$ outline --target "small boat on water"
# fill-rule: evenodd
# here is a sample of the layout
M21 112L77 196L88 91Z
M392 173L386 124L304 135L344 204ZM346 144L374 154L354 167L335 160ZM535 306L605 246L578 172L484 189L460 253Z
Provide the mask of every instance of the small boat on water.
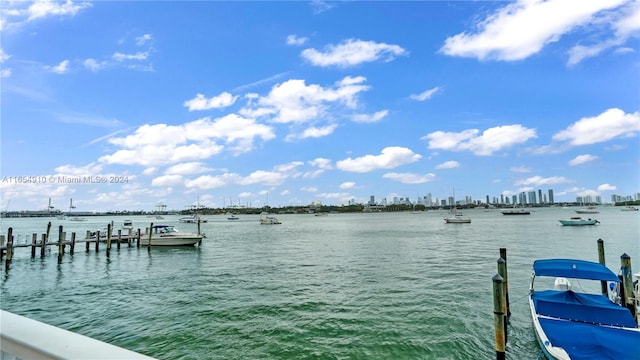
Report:
M599 212L595 206L590 206L584 209L576 210L576 213L581 214L595 214L599 213Z
M621 211L639 211L639 209L633 206L627 206L623 208L622 207Z
M508 210L503 210L500 212L504 215L530 215L531 213L530 211L525 209L522 207L520 208L515 208Z
M263 225L272 225L281 224L281 223L277 218L266 213L262 213L260 219L260 224Z
M198 222L202 223L206 223L208 221L207 220L202 218L197 214L192 214L192 215L180 218L179 221L183 223L198 223Z
M529 303L536 337L544 354L548 359L563 360L598 359L640 359L640 329L629 309L610 300L609 296L599 293L577 292L572 289L571 279L588 280L616 284L620 282L619 277L605 266L594 262L570 259L543 259L534 261L529 296ZM545 290L534 290L534 282L537 277L556 277L553 288ZM597 284L594 288L600 288Z
M462 211L458 210L454 210L453 215L454 216L444 218L445 223L458 224L467 223L471 223L471 219L470 218L463 215Z
M232 220L230 221L239 220L239 217L234 214L230 213L227 213L227 220Z
M589 218L588 219L584 219L580 217L571 217L570 219L566 220L559 220L560 223L564 226L580 226L591 225L595 225L600 223L598 220Z
M152 229L151 238L151 246L192 246L201 241L205 236L202 234L181 232L171 225L154 225ZM149 246L149 235L148 231L140 237L140 246Z

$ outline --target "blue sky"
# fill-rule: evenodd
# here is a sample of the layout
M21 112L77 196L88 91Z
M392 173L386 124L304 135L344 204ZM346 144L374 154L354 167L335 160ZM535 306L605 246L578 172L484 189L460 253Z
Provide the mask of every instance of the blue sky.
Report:
M640 192L640 3L636 1L500 1L320 2L125 1L1 2L1 210L44 209L50 197L54 206L66 211L70 197L79 211L152 210L161 202L178 211L195 204L216 207L233 204L260 206L306 205L314 201L337 205L377 198L433 196L442 199L454 195L480 200L534 190L554 189L556 201L574 201L577 196L600 196L607 202L612 194L631 195Z

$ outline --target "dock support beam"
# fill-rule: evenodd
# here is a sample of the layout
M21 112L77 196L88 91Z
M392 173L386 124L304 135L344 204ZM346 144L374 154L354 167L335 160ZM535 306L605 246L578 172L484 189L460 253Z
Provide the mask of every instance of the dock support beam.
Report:
M493 283L494 317L494 326L495 342L496 360L506 360L506 355L505 349L506 347L505 324L504 301L504 289L503 280L500 275L496 274L492 279Z
M638 325L638 316L636 308L636 302L634 289L633 282L631 264L631 260L630 256L625 253L621 256L621 267L622 285L624 292L623 305L628 308Z
M605 256L604 243L604 242L601 238L597 240L598 254L599 263L603 265L604 266L606 266ZM601 292L603 296L608 297L608 291L607 282L605 281L601 281Z

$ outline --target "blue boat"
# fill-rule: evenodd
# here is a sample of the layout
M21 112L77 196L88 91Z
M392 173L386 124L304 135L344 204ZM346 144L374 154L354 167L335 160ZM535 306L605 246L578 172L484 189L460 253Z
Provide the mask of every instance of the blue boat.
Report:
M630 310L610 300L608 296L601 294L573 291L571 280L576 279L603 281L610 283L620 283L619 277L605 266L594 262L570 259L544 259L534 261L529 300L531 313L536 336L542 351L548 359L640 359L640 330ZM553 289L534 291L534 281L536 277L555 277Z

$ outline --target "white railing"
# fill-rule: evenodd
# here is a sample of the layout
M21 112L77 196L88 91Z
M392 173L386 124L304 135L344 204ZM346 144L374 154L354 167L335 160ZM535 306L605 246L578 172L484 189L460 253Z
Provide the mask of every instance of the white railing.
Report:
M109 359L153 360L154 358L144 355L50 325L5 311L0 309L0 360L29 359Z

